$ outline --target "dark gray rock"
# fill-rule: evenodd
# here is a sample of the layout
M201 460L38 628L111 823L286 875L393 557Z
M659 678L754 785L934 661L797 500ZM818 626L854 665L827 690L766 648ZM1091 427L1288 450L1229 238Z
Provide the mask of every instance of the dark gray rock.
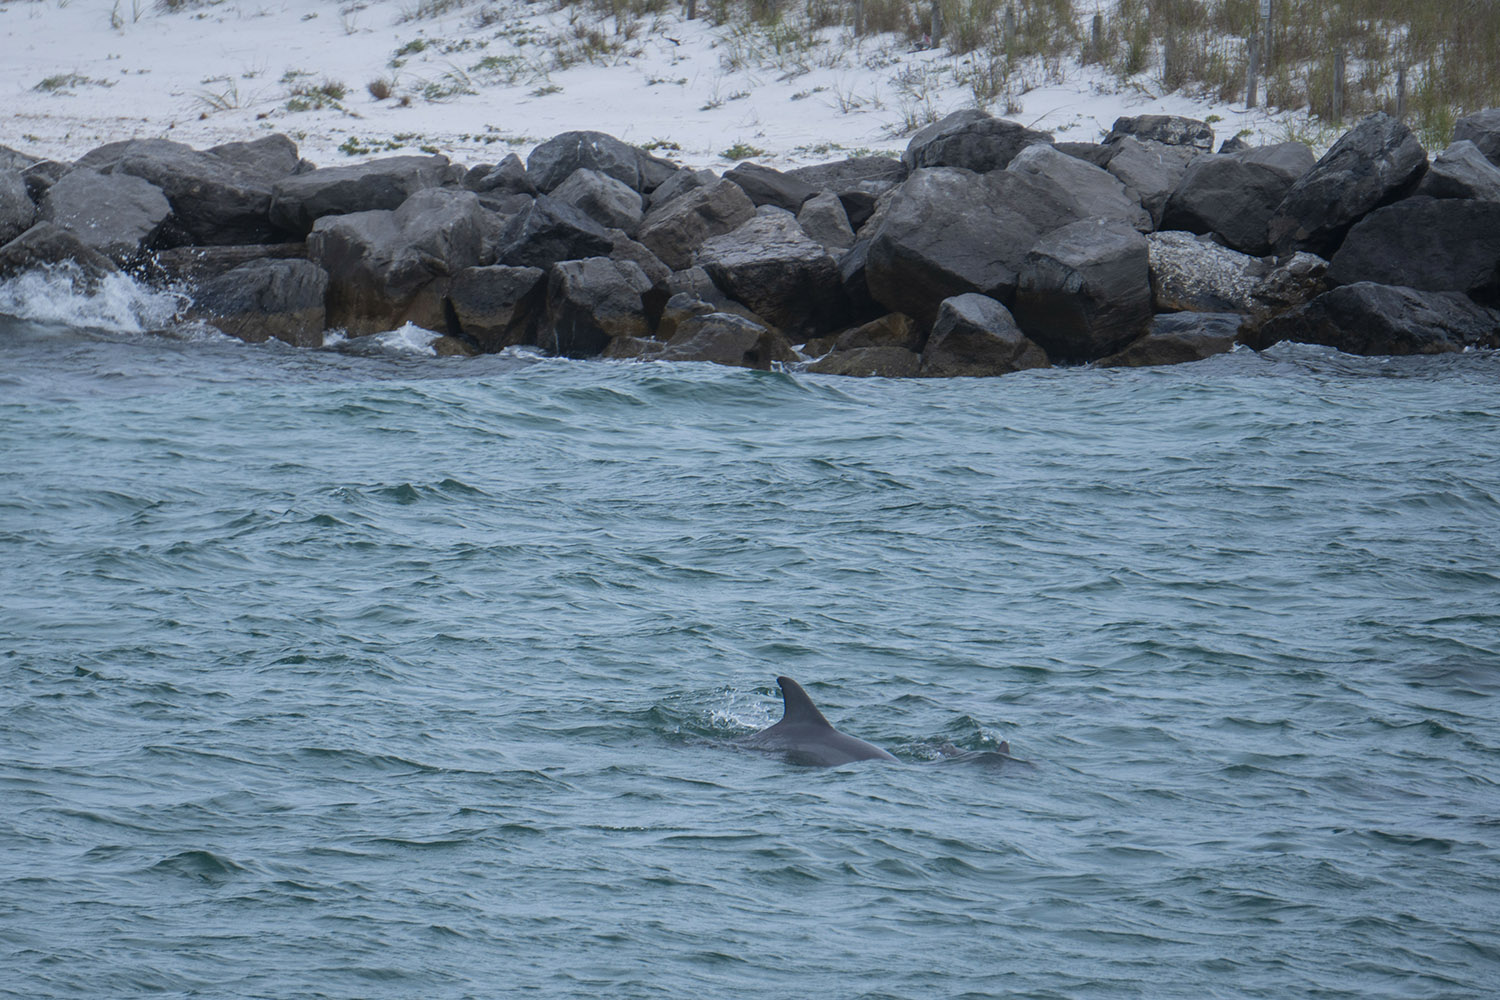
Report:
M1239 135L1237 135L1224 140L1221 144L1219 150L1219 154L1225 154L1245 151L1254 147Z
M1167 201L1180 182L1190 164L1204 154L1198 147L1189 145L1170 145L1153 141L1140 141L1128 135L1113 142L1114 152L1109 159L1106 169L1124 184L1131 196L1136 198L1151 216L1153 227L1160 228Z
M632 239L622 230L611 229L606 231L612 240L612 247L608 256L617 261L630 261L637 265L646 275L654 287L664 291L674 272L669 268L644 245Z
M756 206L772 205L796 214L804 202L818 193L818 189L795 177L751 162L744 162L724 174L724 179L737 183Z
M1218 234L1229 247L1251 254L1263 255L1272 251L1267 235L1268 223L1294 183L1314 165L1314 156L1304 144L1293 142L1271 146L1250 148L1241 152L1197 157L1188 166L1166 204L1161 220L1161 229Z
M507 221L500 233L496 249L496 259L505 265L549 268L555 262L607 255L613 250L613 240L602 226L572 206L542 195Z
M118 271L117 266L106 257L84 244L73 234L49 222L38 222L10 241L0 246L0 279L42 266L70 263L77 266L79 279L74 285L80 290L88 290L104 276Z
M1073 201L1073 215L1077 218L1104 218L1115 219L1144 232L1152 229L1152 219L1138 199L1127 192L1123 183L1106 170L1044 144L1033 144L1020 151L1005 169L1010 172L1044 177L1061 186Z
M773 363L787 363L797 360L796 355L783 335L751 320L734 314L715 312L685 320L657 359L673 361L703 361L732 366L768 370Z
M617 262L605 256L555 263L548 273L545 317L537 335L538 346L552 354L576 358L591 357L602 353L610 340L616 337L649 337L651 331L643 308L642 293L650 289L651 284L639 267L629 262Z
M121 264L131 260L144 248L152 245L173 211L161 189L141 178L127 174L103 175L86 168L78 168L65 175L48 189L41 206L42 217L73 233L84 243Z
M925 339L924 333L911 318L899 313L890 313L868 322L830 336L809 341L805 346L806 353L815 357L834 351L848 351L873 347L899 347L914 353L919 352Z
M621 181L639 193L650 193L677 171L676 166L604 133L589 131L571 131L555 136L535 148L527 158L527 174L538 191L550 193L578 169L590 169Z
M955 167L981 173L1002 169L1026 146L1039 143L1051 144L1052 136L1048 133L1036 132L1009 120L998 119L978 109L968 109L955 112L915 133L902 157L903 164L912 171L922 168Z
M1414 193L1419 196L1487 201L1500 201L1500 169L1486 157L1472 141L1460 140L1451 144L1433 160Z
M862 238L837 259L843 291L850 308L851 321L856 322L875 318L886 312L887 308L876 302L870 292L867 277L868 252L872 240Z
M1004 303L1013 300L1018 270L1026 253L1041 234L1072 220L1072 198L1056 184L1044 177L998 170L982 175L960 170L944 168L917 170L897 192L869 245L865 280L872 297L889 311L903 312L929 327L934 320L942 300L968 292L980 292Z
M866 184L893 186L904 180L909 172L898 158L882 156L864 156L803 167L787 171L788 175L803 182L816 191L830 191L841 196L846 192L867 190Z
M1330 277L1335 285L1371 282L1402 285L1424 291L1461 291L1485 302L1500 302L1500 202L1412 197L1374 211L1353 227L1330 263Z
M1019 276L1014 314L1021 329L1054 359L1085 361L1105 356L1144 332L1152 316L1147 239L1136 230L1116 221L1085 220L1062 227L1042 238L1026 255Z
M643 218L644 210L641 195L624 183L593 170L581 168L552 190L551 197L557 201L573 206L607 229L618 229L630 233L635 231Z
M484 240L485 212L472 192L448 189L429 189L415 193L395 211L374 211L325 216L317 220L308 241L309 258L329 272L328 323L355 336L396 328L408 321L429 330L445 331L449 324L444 305L451 275L481 262Z
M32 200L21 172L13 169L0 169L0 243L7 243L31 227L37 217L37 206Z
M657 338L667 342L675 335L682 324L690 318L707 315L719 310L712 304L696 297L689 293L677 293L670 297L662 310L657 329Z
M307 258L306 243L256 244L200 247L178 247L150 252L136 265L148 280L161 284L177 284L200 285L242 265L269 259L295 260Z
M1382 112L1366 117L1341 137L1314 167L1293 184L1268 224L1268 241L1280 254L1300 250L1329 257L1337 248L1352 225L1375 208L1403 196L1416 186L1427 165L1427 156L1418 140L1405 125Z
M316 170L283 178L274 185L270 214L271 221L283 231L299 235L308 234L317 220L326 216L378 210L395 210L417 191L439 187L447 180L450 165L447 157L404 155L374 159L361 164Z
M283 238L270 219L273 186L285 177L275 171L286 162L277 152L281 142L249 153L236 145L228 159L166 140L144 139L109 144L87 153L76 165L108 174L127 174L142 178L162 190L172 207L174 214L157 238L164 246L193 245L227 245L276 242Z
M205 321L225 333L251 343L259 343L274 338L299 347L322 346L325 326L325 300L329 277L322 268L306 260L267 259L244 264L204 283L195 290L190 317Z
M798 341L841 325L849 315L837 264L822 246L810 239L788 212L758 214L728 234L707 239L697 253L694 262L703 267L719 287Z
M853 245L855 236L842 203L836 194L826 191L807 200L797 215L797 222L808 236L831 253L840 253Z
M473 341L482 352L498 352L510 346L535 343L537 321L542 309L546 287L546 272L539 268L495 265L465 268L454 274L447 290L448 309L462 336Z
M1500 166L1500 108L1490 108L1461 118L1454 124L1453 141L1471 141L1491 163Z
M22 171L22 176L25 181L27 191L33 201L39 204L49 188L64 175L74 169L72 164L50 161L40 161Z
M1362 281L1326 292L1297 310L1267 322L1260 332L1261 343L1268 345L1282 340L1326 345L1351 354L1374 355L1434 354L1460 351L1470 347L1494 347L1500 344L1500 313L1480 305L1460 293L1425 291Z
M1128 136L1143 142L1158 142L1166 145L1192 147L1203 152L1212 152L1214 137L1213 129L1205 122L1180 116L1164 115L1142 115L1117 118L1104 141L1106 145L1115 143Z
M1100 143L1082 142L1057 142L1054 147L1067 155L1080 159L1102 169L1107 168L1108 162L1116 151L1117 147Z
M871 346L834 351L808 365L805 370L810 373L858 377L907 378L918 377L921 369L921 359L919 355L903 347L889 346Z
M995 376L1021 370L1048 366L1048 358L1042 348L1025 336L1008 310L1000 303L983 295L968 293L943 300L922 357L921 376L928 377Z
M754 216L756 208L738 184L720 178L710 185L689 191L647 212L636 238L674 271L692 267L694 253L707 239L730 232Z
M634 360L645 361L657 359L668 345L660 340L625 336L613 338L607 345L601 357L616 360Z
M647 197L648 209L655 209L690 191L717 183L720 178L710 170L682 169L673 174Z
M1244 317L1237 313L1214 313L1184 312L1154 316L1147 333L1115 353L1095 362L1100 367L1132 367L1170 365L1197 361L1233 350Z
M210 147L206 152L233 167L253 175L271 178L278 178L313 169L311 165L300 159L297 145L290 137L280 134L273 134L256 140L231 142Z
M12 170L18 172L23 172L40 161L38 157L33 157L4 145L0 145L0 171Z
M477 194L535 196L537 191L527 174L525 165L516 154L510 153L497 165L479 165L470 169L464 177L463 186Z

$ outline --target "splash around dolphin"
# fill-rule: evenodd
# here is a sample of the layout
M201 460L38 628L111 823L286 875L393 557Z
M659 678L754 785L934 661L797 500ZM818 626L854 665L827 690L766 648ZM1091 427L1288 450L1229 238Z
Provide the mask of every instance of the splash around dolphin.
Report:
M781 754L791 763L809 766L828 767L861 760L898 761L892 754L872 744L838 731L825 718L802 687L789 677L781 676L776 679L784 699L784 716L778 723L738 741L742 747Z

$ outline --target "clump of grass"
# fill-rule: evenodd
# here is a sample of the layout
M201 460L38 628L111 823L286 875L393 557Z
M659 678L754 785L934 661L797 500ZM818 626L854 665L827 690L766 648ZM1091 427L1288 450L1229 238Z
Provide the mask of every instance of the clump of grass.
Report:
M299 112L315 110L331 107L342 110L341 101L347 96L348 88L341 82L326 78L315 84L301 74L294 76L290 73L283 77L283 82L289 82L287 77L292 77L286 107L288 111Z
M195 99L209 111L222 111L236 109L242 105L236 81L228 75L206 78L200 82L206 86L219 85L198 93Z
M383 101L389 99L394 92L394 80L388 77L379 77L367 83L366 88L371 97L377 101Z
M766 151L743 141L737 141L719 154L723 159L736 162L765 156Z
M38 92L60 94L69 94L76 88L84 86L96 86L110 88L116 84L112 81L91 78L75 73L65 73L47 77L37 83L32 89Z

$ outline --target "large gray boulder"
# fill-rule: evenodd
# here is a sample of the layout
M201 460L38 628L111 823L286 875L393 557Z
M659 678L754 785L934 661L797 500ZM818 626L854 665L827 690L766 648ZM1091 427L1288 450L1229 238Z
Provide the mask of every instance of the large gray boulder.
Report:
M1193 147L1203 152L1213 151L1214 130L1205 122L1180 116L1166 115L1141 115L1118 117L1104 141L1106 145L1116 143L1127 136L1143 142L1154 142L1170 145Z
M23 172L41 161L37 158L0 144L0 171L12 170L19 172Z
M1416 195L1437 198L1450 198L1500 202L1500 168L1489 160L1471 140L1460 140L1451 144L1434 159L1416 189Z
M674 173L665 181L645 198L648 209L655 209L680 196L698 188L711 186L720 179L713 171L705 169L696 170L684 168Z
M1244 317L1237 313L1210 313L1185 312L1156 315L1152 320L1147 332L1118 351L1095 362L1098 367L1134 367L1168 365L1193 362L1230 351L1234 348Z
M1426 291L1459 291L1487 301L1500 300L1500 202L1412 197L1372 212L1352 228L1330 263L1330 277L1335 284L1370 282L1401 285Z
M942 301L922 358L921 376L928 377L995 376L1021 370L1048 366L1048 357L1042 348L1024 335L1011 314L1002 304L986 296L975 293L966 293Z
M1296 141L1269 146L1256 147L1239 152L1199 157L1190 162L1167 202L1161 220L1161 229L1182 230L1200 234L1215 233L1231 248L1260 256L1272 251L1267 235L1268 222L1295 182L1314 166L1315 160L1307 146Z
M870 347L899 347L912 352L919 352L928 332L918 328L911 318L899 313L890 313L876 319L822 338L809 341L805 344L805 351L811 356L819 356L836 351L848 351Z
M306 243L284 243L211 246L203 247L180 247L153 251L132 265L148 280L160 284L201 285L239 266L268 259L307 259Z
M1365 117L1335 143L1315 166L1294 183L1268 223L1268 240L1278 254L1301 250L1328 257L1337 249L1351 226L1370 211L1411 191L1427 167L1427 154L1416 137L1403 123L1381 112Z
M796 214L804 202L818 193L818 189L791 175L751 162L743 162L724 174L724 178L738 184L756 207L771 205Z
M580 168L552 191L550 196L557 201L571 205L607 229L617 229L633 234L645 214L641 195L623 182L594 170Z
M1152 219L1137 197L1132 196L1121 181L1106 170L1060 151L1051 145L1033 144L1020 151L1005 169L1010 172L1045 177L1060 186L1073 199L1075 218L1105 218L1116 219L1144 232L1152 230Z
M444 304L451 276L482 261L485 212L472 192L431 188L415 193L395 211L374 211L325 216L317 220L307 242L309 258L329 272L328 323L355 336L396 328L407 322L439 332L448 329Z
M658 360L679 361L706 361L724 365L768 370L773 363L790 363L798 358L783 335L747 318L729 313L716 312L692 317L682 322L664 350L655 356Z
M126 140L97 148L78 160L77 166L108 174L125 174L138 177L161 189L173 208L173 215L157 238L164 245L227 245L276 242L282 236L270 218L273 186L299 168L295 144L279 134L252 143L230 144L222 156L212 151L196 151L183 144L159 139Z
M675 272L693 266L693 255L707 239L731 232L755 215L755 206L739 185L720 178L712 184L691 190L659 206L655 206L646 214L636 238Z
M1189 165L1205 154L1198 147L1190 145L1172 145L1154 141L1142 141L1127 135L1110 144L1114 149L1108 160L1106 169L1122 182L1132 197L1136 198L1151 216L1153 228L1160 228L1168 199L1181 181Z
M903 164L911 171L923 168L948 167L960 168L980 173L1002 169L1026 146L1053 142L1050 133L1032 131L1015 122L995 118L982 110L966 109L951 114L939 121L923 128L913 135L902 157Z
M1026 254L1019 276L1013 313L1021 329L1054 359L1088 361L1108 354L1144 332L1153 314L1146 237L1118 221L1085 220L1062 227L1045 236Z
M791 214L780 210L763 211L729 233L706 240L695 256L695 263L704 268L716 285L798 341L841 325L849 313L837 264L824 248L806 235Z
M497 238L495 254L498 261L509 266L549 268L555 262L607 255L613 250L613 241L606 229L573 206L543 195L535 199L506 221Z
M447 290L447 304L462 336L472 340L482 352L498 352L510 346L535 343L537 321L543 306L547 273L540 268L494 265L465 268L454 274Z
M7 243L31 227L37 217L37 206L33 203L21 172L13 169L0 169L0 244Z
M802 181L815 190L842 194L847 191L862 190L864 185L871 182L895 185L904 180L909 172L905 165L894 157L877 155L850 158L797 168L787 171L789 175Z
M602 353L610 340L616 337L648 338L651 331L643 308L642 293L651 289L651 284L639 267L630 262L617 262L605 256L556 263L548 272L545 316L537 335L538 346L552 354L578 358L591 357Z
M1295 311L1272 320L1263 326L1259 337L1265 346L1281 340L1328 345L1346 353L1366 355L1434 354L1461 351L1469 347L1500 347L1500 313L1478 304L1460 293L1427 291L1361 281L1328 291Z
M525 165L515 153L510 153L497 164L481 164L470 168L463 178L463 187L478 194L535 196L538 192L528 176Z
M325 298L328 286L328 275L320 266L306 260L267 259L244 264L204 283L194 291L190 317L205 321L225 333L251 343L259 343L274 338L299 347L322 346L325 326Z
M378 210L395 210L417 191L441 186L450 177L450 162L442 155L423 156L403 155L376 159L356 165L320 169L283 178L275 183L270 211L271 221L283 231L301 236L309 233L317 220L326 216Z
M160 189L142 178L127 174L104 175L87 168L77 168L62 177L48 189L42 201L41 214L43 218L75 234L82 242L119 263L125 263L154 242L172 213L171 204Z
M91 289L105 276L120 270L113 262L82 242L73 234L51 223L43 221L37 223L10 241L0 246L0 278L6 278L40 266L72 263L77 269L76 289L83 291Z
M594 170L624 183L639 193L649 193L666 181L678 168L670 162L660 159L605 133L592 131L570 131L558 135L537 146L527 158L527 175L538 191L550 193L578 169Z
M1461 118L1454 124L1453 141L1471 141L1495 166L1500 166L1500 108L1490 108Z
M1021 261L1040 235L1074 219L1072 199L1060 186L1044 177L998 170L981 176L961 169L918 169L898 190L870 243L864 268L868 291L886 310L905 313L930 327L944 298L976 291L1005 303L1013 300Z
M831 253L839 253L851 247L855 241L855 235L843 205L838 196L830 191L825 191L807 200L797 214L797 222L808 236Z

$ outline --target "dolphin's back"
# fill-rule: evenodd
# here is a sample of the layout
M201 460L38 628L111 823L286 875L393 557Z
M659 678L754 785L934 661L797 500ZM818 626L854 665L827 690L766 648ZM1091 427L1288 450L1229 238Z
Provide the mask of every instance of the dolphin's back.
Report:
M776 678L784 698L784 714L781 721L742 740L741 744L750 748L784 753L789 761L810 766L834 766L855 761L873 759L895 761L895 757L879 747L836 730L820 712L802 687L789 677Z

